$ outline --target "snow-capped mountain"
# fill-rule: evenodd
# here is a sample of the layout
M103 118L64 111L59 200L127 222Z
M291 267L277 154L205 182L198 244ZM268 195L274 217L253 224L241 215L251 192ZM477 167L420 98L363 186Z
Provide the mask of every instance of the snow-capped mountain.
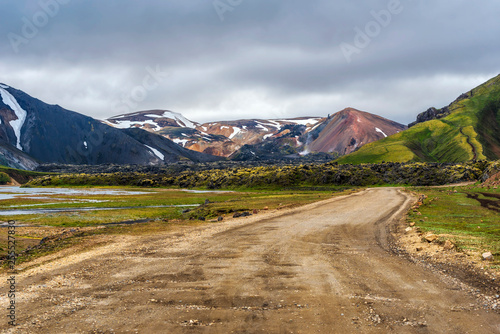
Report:
M105 121L108 124L121 128L136 127L160 134L180 145L191 150L223 157L258 157L260 151L260 158L264 159L275 156L299 154L304 155L314 152L334 153L340 155L347 154L366 144L394 134L405 129L406 126L369 113L360 111L352 108L347 108L331 116L325 117L304 117L284 119L248 119L244 120L212 122L201 124L187 119L180 114L165 110L143 111L125 115L116 116ZM243 154L237 153L244 148Z
M301 127L306 132L313 130L327 119L326 118L316 117L305 117L273 120L257 119L211 122L202 124L189 120L180 114L165 110L153 110L151 111L144 111L112 117L104 121L105 123L118 128L139 128L160 134L180 145L188 149L217 156L228 157L245 145L251 145L259 143L271 138L279 138L289 133L292 127ZM302 145L297 135L295 145Z
M190 159L197 162L202 161L212 161L214 157L191 151L179 146L167 139L157 135L161 140L155 141L149 138L148 144L136 139L137 135L132 136L125 131L112 127L92 118L63 108L57 105L49 105L21 91L4 84L0 84L0 163L17 168L32 169L39 162L79 164L101 164L106 163L129 164L160 164L185 159ZM151 137L146 131L147 137Z
M125 129L136 127L142 128L151 131L158 131L166 127L183 127L195 129L198 125L198 124L192 122L180 114L175 112L163 110L153 110L149 111L136 112L130 114L115 116L104 121L115 128Z

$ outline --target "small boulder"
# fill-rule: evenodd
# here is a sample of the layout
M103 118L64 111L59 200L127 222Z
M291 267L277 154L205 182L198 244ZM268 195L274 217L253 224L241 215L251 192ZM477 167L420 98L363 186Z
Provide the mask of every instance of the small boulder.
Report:
M488 261L493 261L494 259L494 257L492 253L490 252L485 252L487 253L483 253L482 256L483 260Z
M224 219L222 216L219 216L217 220L218 221L220 222L221 221Z
M258 213L258 210L257 209L253 209L253 213L254 215Z
M450 240L446 240L446 241L443 247L444 247L445 250L452 250L456 247L455 246Z
M437 240L438 238L438 236L434 234L430 233L431 234L428 234L424 237L427 242L431 243Z
M266 206L262 209L265 210L269 210L269 208L270 207Z
M413 231L413 228L411 227L407 227L405 230L406 233Z
M414 227L416 224L417 223L414 222L410 223L410 227Z

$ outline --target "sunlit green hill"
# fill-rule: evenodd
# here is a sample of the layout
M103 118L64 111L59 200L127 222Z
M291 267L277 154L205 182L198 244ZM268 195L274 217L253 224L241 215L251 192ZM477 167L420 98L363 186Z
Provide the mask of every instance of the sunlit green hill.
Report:
M407 130L362 147L357 151L338 159L338 163L378 163L383 161L392 162L459 162L473 160L492 159L490 160L500 159L500 75L499 75L462 96L447 107L438 110L433 109L438 118L417 124Z

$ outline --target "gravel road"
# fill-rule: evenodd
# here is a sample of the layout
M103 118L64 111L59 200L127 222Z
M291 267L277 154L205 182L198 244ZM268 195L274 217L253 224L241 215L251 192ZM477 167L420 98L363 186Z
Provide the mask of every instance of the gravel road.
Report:
M198 227L183 227L161 235L134 237L126 236L116 237L112 243L83 253L70 255L18 274L17 313L19 325L14 331L3 317L2 332L21 333L454 333L500 333L500 315L480 308L471 296L437 275L388 251L389 226L399 221L414 199L396 188L377 188L309 205L293 210L255 215L251 217ZM6 296L2 295L1 305L7 305Z

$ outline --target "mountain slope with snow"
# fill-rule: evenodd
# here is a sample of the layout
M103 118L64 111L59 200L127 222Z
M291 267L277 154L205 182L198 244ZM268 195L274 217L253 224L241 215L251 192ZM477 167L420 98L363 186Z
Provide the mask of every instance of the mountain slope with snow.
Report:
M72 164L103 164L107 163L124 164L139 164L143 165L162 164L166 162L188 159L184 154L185 150L180 147L176 153L166 152L158 154L162 149L152 146L148 147L131 136L118 129L105 124L92 118L63 108L57 105L49 105L17 89L1 84L0 89L0 143L5 149L0 151L0 163L15 167L30 169L38 162ZM209 155L197 155L195 162L212 160ZM195 126L190 123L178 116L178 122L184 126ZM161 139L165 144L166 138L154 134ZM27 162L28 157L33 158L31 162ZM173 147L179 146L169 141ZM15 162L17 158L21 163ZM17 150L12 150L10 146Z
M122 115L115 116L104 121L107 124L121 129L130 128L139 128L159 134L190 150L222 157L229 157L245 145L252 145L260 143L268 139L283 137L283 128L294 126L303 128L305 132L312 130L327 118L315 117L306 117L272 120L254 119L230 121L211 122L200 124L189 120L178 113L165 110L154 110L150 111L143 111ZM297 138L296 144L300 144Z

